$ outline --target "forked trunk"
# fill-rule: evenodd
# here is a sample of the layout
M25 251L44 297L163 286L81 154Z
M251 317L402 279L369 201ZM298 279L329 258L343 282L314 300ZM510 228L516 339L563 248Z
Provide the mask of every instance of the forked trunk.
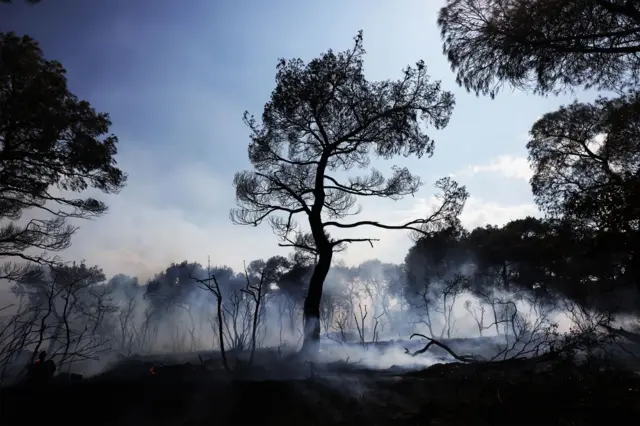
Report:
M307 296L305 300L303 311L304 315L304 340L301 352L311 354L317 352L321 329L320 324L320 307L324 282L331 266L332 254L332 250L319 252L318 261L311 277Z

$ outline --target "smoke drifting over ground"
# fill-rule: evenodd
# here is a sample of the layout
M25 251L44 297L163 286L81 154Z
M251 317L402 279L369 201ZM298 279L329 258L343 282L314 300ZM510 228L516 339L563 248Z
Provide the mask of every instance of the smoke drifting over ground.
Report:
M303 339L302 306L312 265L292 263L290 259L278 257L250 263L242 274L225 267L204 267L186 262L172 265L143 285L134 277L118 275L107 280L99 269L78 265L41 271L13 286L15 298L14 313L3 318L2 333L2 370L4 383L11 383L20 378L26 362L34 360L34 352L45 349L57 363L59 372L93 375L102 373L127 358L149 357L159 363L208 361L221 366L221 349L226 353L229 364L252 362L264 369L277 370L277 360L285 359L299 349ZM509 291L497 284L480 285L473 279L478 269L470 261L458 262L435 278L426 278L425 264L391 265L372 260L355 267L334 265L325 283L320 322L322 333L316 364L340 364L352 368L412 370L457 360L449 351L436 346L421 354L413 355L428 342L416 333L442 342L458 356L487 361L538 356L567 341L568 337L578 332L604 336L610 320L604 312L582 306L558 294L539 294L529 291ZM630 315L624 317L624 325L633 327L638 322Z

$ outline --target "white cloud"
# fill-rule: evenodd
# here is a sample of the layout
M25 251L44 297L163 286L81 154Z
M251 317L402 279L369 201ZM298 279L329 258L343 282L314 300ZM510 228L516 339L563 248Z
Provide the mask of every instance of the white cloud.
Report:
M373 248L368 244L361 243L351 244L347 252L338 256L348 264L357 264L367 259L376 258L386 262L402 262L412 244L408 231L388 230L369 227L362 227L348 234L355 238L378 238L380 242L375 242ZM470 197L460 218L464 227L469 230L489 224L500 226L516 219L528 216L539 216L540 212L534 203L525 203L509 205L474 197ZM428 197L403 200L404 208L394 208L387 202L373 202L366 211L372 211L380 222L390 224L401 224L417 218L423 218L429 215L437 204L437 198Z
M528 216L539 216L540 212L536 205L532 203L525 203L513 205L505 205L477 198L470 197L460 218L462 223L467 229L471 229L489 224L500 226L505 224L510 221Z
M523 217L539 215L539 211L535 204L531 203L526 203L511 205L502 204L472 196L467 201L464 209L460 217L463 226L468 229L489 224L500 226L505 224L512 220ZM407 219L412 218L425 217L430 214L437 201L434 197L417 199L411 209L407 211L398 213Z
M503 155L493 159L486 164L474 165L468 167L459 172L453 174L452 176L471 176L488 173L495 174L508 178L529 181L533 172L526 158L518 156Z
M602 148L607 137L607 133L598 133L588 145L590 150L594 151L597 151Z

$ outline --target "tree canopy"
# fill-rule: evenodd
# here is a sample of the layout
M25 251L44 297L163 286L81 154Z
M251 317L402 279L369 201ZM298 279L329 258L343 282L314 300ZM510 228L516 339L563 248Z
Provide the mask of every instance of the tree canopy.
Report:
M640 65L640 11L636 2L621 0L448 0L447 5L441 9L438 20L443 40L443 49L456 75L458 83L477 94L495 95L506 82L514 87L532 89L538 93L547 93L579 86L611 90L624 90L637 84L639 76L637 70Z
M535 201L545 213L591 243L589 250L573 246L576 251L592 259L601 258L604 265L617 265L603 281L629 284L638 281L637 253L640 246L640 178L638 116L639 110L640 10L637 2L625 0L449 0L441 10L438 21L442 34L444 50L460 84L470 91L493 96L506 84L540 94L555 93L582 87L617 92L618 98L600 97L593 103L575 102L545 115L532 126L528 145L529 160L534 172L531 183Z
M574 103L542 117L531 129L531 139L527 145L534 171L531 182L534 195L538 204L548 213L601 229L625 231L638 230L638 216L640 212L640 132L640 95L636 93L615 99L600 98L592 104Z
M45 59L37 42L27 36L20 37L13 33L1 33L0 39L0 217L6 221L0 229L0 256L39 262L46 261L46 257L31 252L36 249L45 252L62 250L68 247L75 228L66 222L68 218L88 218L98 216L107 211L107 206L101 201L89 196L81 198L70 195L93 188L106 193L116 193L125 185L127 177L116 165L117 137L109 133L111 122L108 114L95 111L88 102L79 99L68 90L64 67L58 62ZM25 225L18 222L29 208L41 212L47 218L36 218L29 211L30 219ZM16 265L6 264L2 272L4 277L21 271Z

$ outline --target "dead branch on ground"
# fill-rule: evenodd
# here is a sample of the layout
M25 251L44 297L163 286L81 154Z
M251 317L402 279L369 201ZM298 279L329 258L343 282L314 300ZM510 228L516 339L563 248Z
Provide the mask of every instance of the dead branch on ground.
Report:
M423 348L412 353L405 347L405 353L414 357L420 354L427 352L431 346L435 345L441 348L451 355L456 361L467 363L480 362L479 359L472 356L461 356L457 354L450 348L446 345L434 339L419 333L415 333L410 336L410 339L417 337L422 337L428 341L427 345Z

